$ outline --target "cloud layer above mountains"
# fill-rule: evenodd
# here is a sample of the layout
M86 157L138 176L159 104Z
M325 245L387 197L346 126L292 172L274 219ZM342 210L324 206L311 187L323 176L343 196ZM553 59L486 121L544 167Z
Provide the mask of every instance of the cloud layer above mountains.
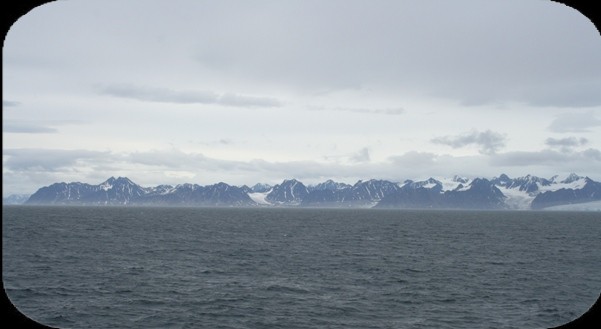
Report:
M542 176L573 172L600 179L601 155L601 37L593 24L576 10L552 1L376 1L179 1L177 6L166 0L130 0L115 2L97 0L53 2L36 8L16 22L7 35L3 52L3 193L30 193L40 186L59 181L101 181L111 176L127 176L143 185L189 182L203 184L225 181L234 184L274 183L286 178L299 178L310 183L330 178L351 183L359 179L374 178L398 180L451 175L493 176L504 172L517 177L530 173Z

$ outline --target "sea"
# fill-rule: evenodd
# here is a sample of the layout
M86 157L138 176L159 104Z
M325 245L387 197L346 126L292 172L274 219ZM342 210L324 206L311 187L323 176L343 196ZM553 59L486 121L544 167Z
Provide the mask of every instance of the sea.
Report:
M235 208L3 206L2 232L3 282L6 294L19 311L39 323L58 328L493 328L548 328L564 324L582 315L594 304L601 291L601 212L521 211L447 211L360 209Z

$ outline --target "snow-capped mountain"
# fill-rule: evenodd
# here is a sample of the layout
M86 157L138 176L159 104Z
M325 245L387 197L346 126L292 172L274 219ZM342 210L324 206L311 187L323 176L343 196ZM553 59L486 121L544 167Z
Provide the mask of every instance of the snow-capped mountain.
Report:
M173 191L174 187L170 185L157 185L159 186L146 188L145 191L147 195L164 195L169 193Z
M535 193L543 187L551 185L551 181L547 180L548 179L540 178L535 176L527 175L528 176L513 179L509 185L505 188L513 189L517 188L520 191L524 191L528 193Z
M423 209L436 208L440 208L442 189L442 185L440 182L433 179L427 179L429 180L415 182L411 180L406 180L400 188L396 192L386 196L379 201L375 207L378 208L418 208Z
M56 183L40 189L27 200L26 204L96 204L115 205L132 203L146 193L144 189L127 178L123 177L116 178L112 177L98 185L92 185L78 182L72 183Z
M254 206L255 202L249 197L247 192L242 187L232 186L221 182L213 185L203 186L195 184L181 184L171 188L167 185L163 185L164 188L158 189L139 199L138 203L142 204L165 205L185 205L208 206Z
M345 189L351 187L351 185L343 183L336 182L330 179L327 180L327 181L313 185L308 186L309 193L310 192L317 190L340 190Z
M334 182L331 180L318 184L312 190L305 198L300 205L307 207L369 207L373 206L384 197L399 189L398 184L389 181L372 179L367 181L360 180L352 186L348 184Z
M72 183L57 183L40 189L27 200L26 204L99 205L126 205L130 204L147 205L192 205L215 206L251 206L256 205L241 188L223 183L207 186L202 186L195 184L183 184L173 187L169 185L161 185L150 188L144 188L123 177L116 178L112 177L99 185L93 185L76 182Z
M554 176L550 179L541 178L536 176L529 175L512 179L504 174L492 180L495 184L505 196L505 203L509 209L540 209L556 205L579 203L601 200L601 196L595 193L597 190L594 183L588 186L587 190L581 191L587 184L587 181L595 182L586 177L579 176L573 173L566 177ZM562 190L559 195L555 193Z
M239 187L221 183L204 186L186 183L174 186L168 185L159 185L155 187L141 187L125 177L111 178L100 184L94 185L76 182L72 183L57 183L41 188L28 198L25 204L100 205L179 205L204 206L289 206L312 207L359 207L431 209L558 209L562 206L582 204L581 209L591 209L585 205L601 202L601 184L589 178L571 174L565 177L553 176L550 180L530 175L514 178L503 174L490 180L483 178L468 178L456 176L452 178L434 177L423 180L407 180L402 183L371 179L366 181L360 180L353 185L328 180L308 188L301 182L295 179L286 180L272 187L266 184L257 184L250 188L246 186Z
M104 203L115 204L127 204L138 199L146 193L144 189L127 178L125 177L117 177L119 178L110 177L108 180L99 185L100 189L101 190L97 191L98 196L104 198Z
M272 186L268 184L256 183L258 184L256 184L250 188L252 192L257 193L262 193L270 191L272 188Z
M577 181L578 181L585 177L582 177L574 173L570 173L567 177L562 178L561 176L557 175L553 176L550 180L554 183L566 184L570 184Z
M2 199L2 204L5 205L18 205L23 204L29 199L30 195L26 194L12 194L7 197Z
M285 180L280 184L275 185L269 192L266 196L265 200L273 204L288 205L296 205L300 204L305 197L309 194L307 187L302 183L295 179Z
M431 178L424 181L406 181L398 191L382 199L376 206L378 208L391 208L446 209L505 209L504 196L501 192L491 181L481 178L477 178L470 182L466 180L452 180L456 185L449 183L445 184L447 188L443 190L443 183L435 179Z
M581 178L575 179L570 179L562 181L556 185L561 186L559 189L547 189L536 195L531 204L531 209L541 209L554 206L592 202L601 200L601 183L594 181L587 177Z
M467 187L459 187L452 191L444 191L445 201L445 208L468 209L505 209L506 207L504 201L505 197L501 191L490 181L484 178L476 178L471 181Z
M355 184L354 184L350 190L350 199L355 203L361 205L369 205L373 206L383 198L399 190L398 184L389 181L372 179L367 181L359 181Z

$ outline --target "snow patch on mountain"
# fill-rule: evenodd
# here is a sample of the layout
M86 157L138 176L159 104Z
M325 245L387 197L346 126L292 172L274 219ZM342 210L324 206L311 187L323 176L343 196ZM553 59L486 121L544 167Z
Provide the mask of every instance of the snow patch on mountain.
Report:
M270 190L266 192L258 192L248 193L248 196L255 202L260 205L272 205L271 203L266 200L267 195L272 191Z
M460 177L456 176L452 178L444 177L436 177L436 181L437 179L442 185L442 192L448 191L452 191L457 189L460 188L460 190L465 190L469 189L469 186L471 182L469 179Z
M362 209L367 209L372 208L377 205L379 201L373 201L368 203L362 204L360 204L356 207Z
M456 176L451 178L447 177L438 177L433 177L423 180L419 180L415 181L411 180L407 180L404 182L397 185L402 188L404 186L415 188L422 188L431 189L441 185L440 193L444 193L446 191L453 191L459 189L460 191L464 191L468 189L471 182L471 180L467 178Z
M272 188L272 186L268 184L258 183L256 184L250 188L254 193L259 192L261 193L270 191Z
M517 188L510 188L499 186L497 186L502 193L506 197L505 202L509 209L522 210L530 209L530 205L535 196L525 191L521 191Z
M111 184L107 181L107 182L102 183L100 186L101 189L105 191L107 191L111 189L112 189L113 185Z
M151 193L159 195L166 195L175 192L176 190L177 189L170 185L159 185L159 186L147 188L145 189L146 193Z
M577 176L575 177L571 176L567 179L563 180L558 183L552 184L548 186L540 186L539 188L540 192L552 191L556 191L562 189L562 188L567 189L582 189L586 184L586 178Z

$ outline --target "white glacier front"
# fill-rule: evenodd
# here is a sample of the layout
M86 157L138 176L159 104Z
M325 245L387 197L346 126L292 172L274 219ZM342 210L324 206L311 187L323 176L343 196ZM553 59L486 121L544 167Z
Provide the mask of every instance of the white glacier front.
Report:
M248 195L252 200L258 204L267 205L272 205L266 199L266 197L271 191L272 190L265 192L260 192L248 193Z

